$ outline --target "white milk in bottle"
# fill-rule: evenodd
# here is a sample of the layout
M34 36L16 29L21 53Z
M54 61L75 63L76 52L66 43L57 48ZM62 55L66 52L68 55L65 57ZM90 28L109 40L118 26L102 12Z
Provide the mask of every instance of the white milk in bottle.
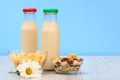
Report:
M24 16L24 21L22 27L22 47L23 51L25 51L29 52L34 50L38 50L38 26L35 20L35 12L38 11L34 8L25 8L24 10L23 8Z
M48 52L48 56L44 66L44 70L53 70L52 62L53 58L58 57L59 56L60 42L60 33L57 21L57 15L58 9L45 9L43 10L44 14L44 21L42 29L42 49L43 51L47 51Z

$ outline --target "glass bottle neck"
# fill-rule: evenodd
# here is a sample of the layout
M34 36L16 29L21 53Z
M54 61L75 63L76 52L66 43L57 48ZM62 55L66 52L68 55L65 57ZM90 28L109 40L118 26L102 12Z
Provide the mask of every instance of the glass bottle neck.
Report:
M35 12L27 12L25 13L24 14L24 21L36 21Z
M57 22L57 14L55 13L44 13L44 21L53 22Z

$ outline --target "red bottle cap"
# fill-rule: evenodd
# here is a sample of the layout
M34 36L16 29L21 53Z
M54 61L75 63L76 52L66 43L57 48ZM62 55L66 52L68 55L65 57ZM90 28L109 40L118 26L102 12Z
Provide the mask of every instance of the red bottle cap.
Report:
M23 12L36 12L38 10L35 8L25 8L24 7Z

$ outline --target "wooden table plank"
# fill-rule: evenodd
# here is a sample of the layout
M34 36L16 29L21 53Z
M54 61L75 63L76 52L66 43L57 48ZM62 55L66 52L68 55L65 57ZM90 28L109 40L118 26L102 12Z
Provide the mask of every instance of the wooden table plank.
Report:
M86 56L88 57L84 57L84 63L82 67L81 72L84 72L83 76L81 73L81 75L84 79L82 80L89 80L87 79L92 80L120 80L120 75L119 77L120 72L119 67L120 69L120 57L116 56Z

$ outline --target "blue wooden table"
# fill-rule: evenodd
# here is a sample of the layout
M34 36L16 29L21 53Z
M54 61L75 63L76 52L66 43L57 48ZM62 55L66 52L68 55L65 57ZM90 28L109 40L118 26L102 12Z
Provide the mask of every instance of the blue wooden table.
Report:
M80 71L78 73L74 74L57 74L53 71L43 71L42 76L39 80L120 80L120 56L81 56L84 60L83 65L81 67ZM15 74L10 74L7 72L12 71L13 66L9 60L8 56L0 56L0 80L22 80L24 79L18 78L20 77ZM26 79L23 80L27 80L28 79ZM33 80L38 80L36 79L35 79Z

